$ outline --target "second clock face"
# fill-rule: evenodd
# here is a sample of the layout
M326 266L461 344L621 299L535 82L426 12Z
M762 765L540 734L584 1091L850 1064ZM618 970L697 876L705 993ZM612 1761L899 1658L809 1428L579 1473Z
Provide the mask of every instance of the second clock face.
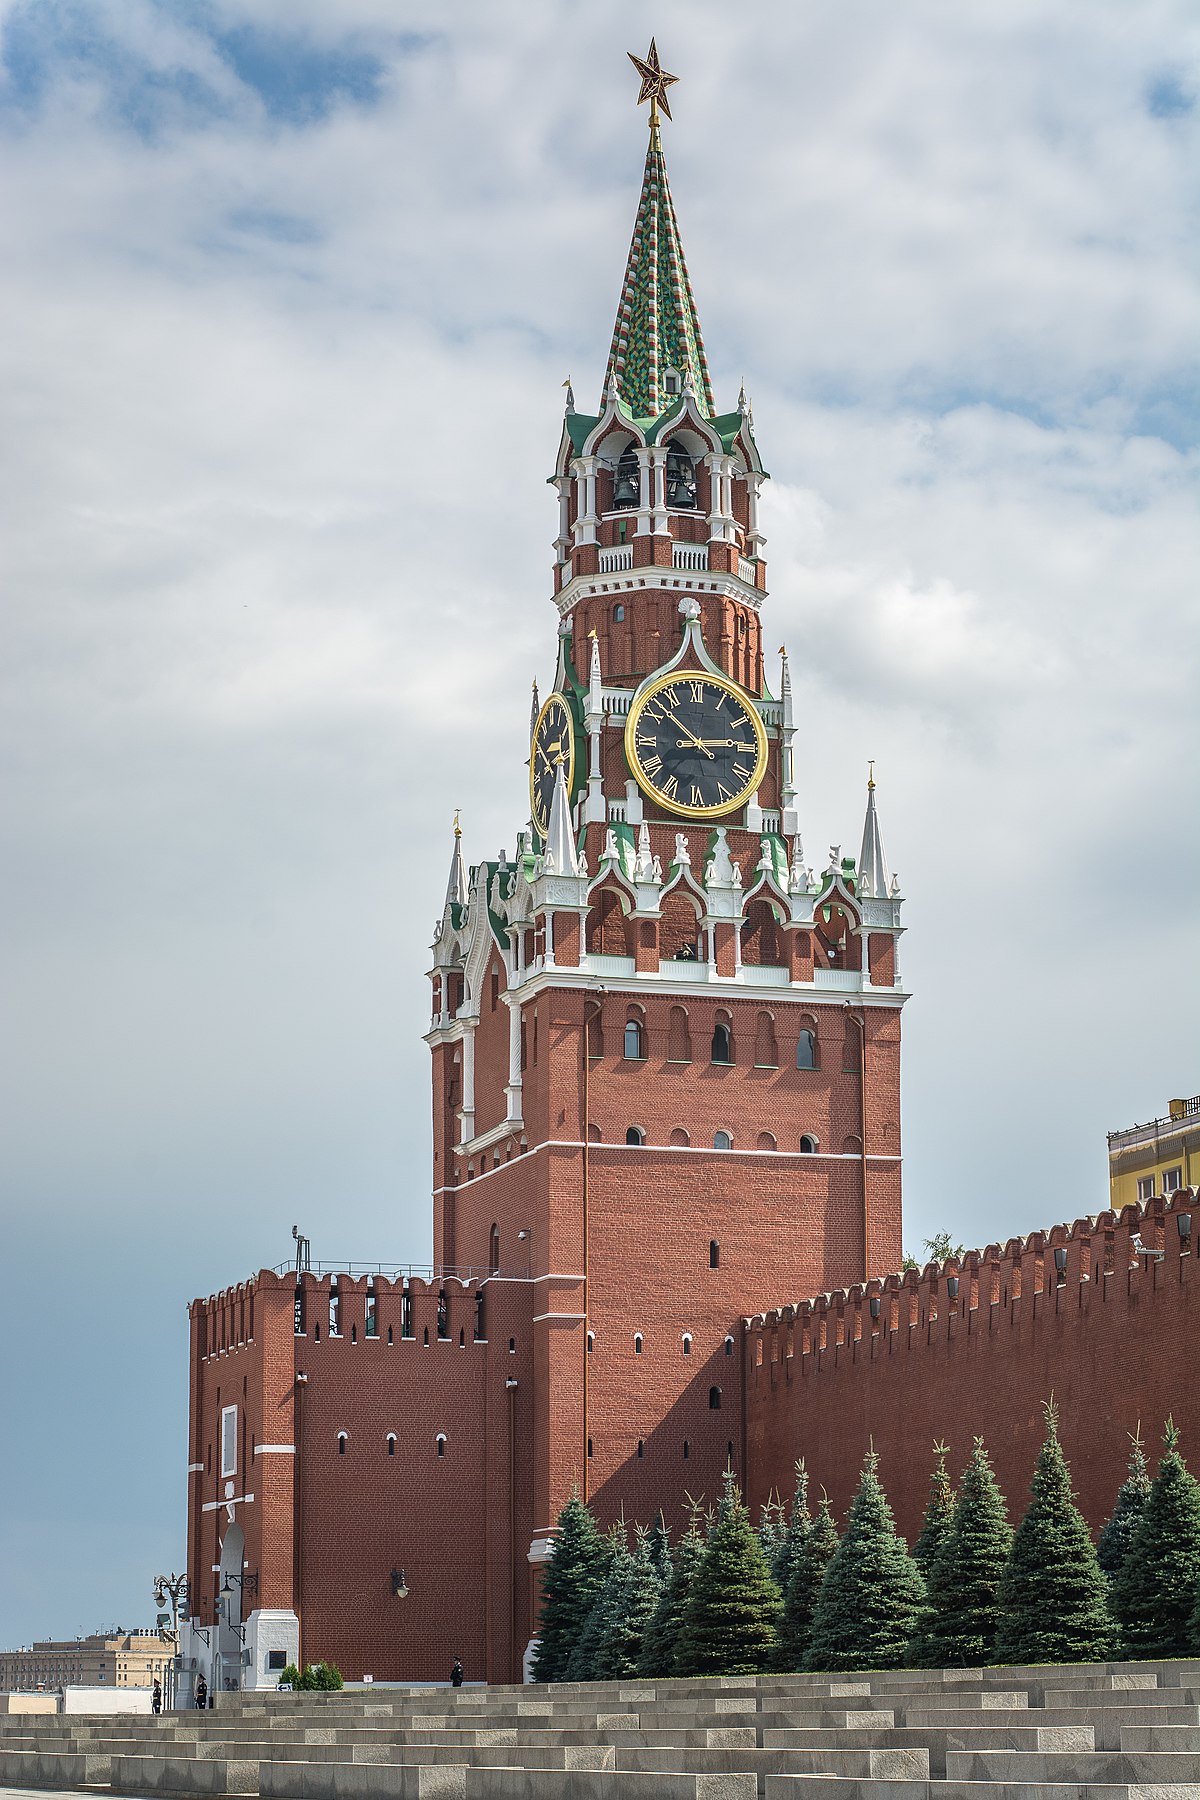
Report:
M530 762L531 816L538 832L544 841L547 832L558 767L563 763L568 797L571 793L574 776L574 731L570 710L562 694L553 693L541 708L533 733Z
M718 817L739 808L757 790L767 763L767 739L759 714L746 695L732 683L708 673L675 672L653 682L631 709L625 732L626 756L639 784L649 796L673 812L692 817Z

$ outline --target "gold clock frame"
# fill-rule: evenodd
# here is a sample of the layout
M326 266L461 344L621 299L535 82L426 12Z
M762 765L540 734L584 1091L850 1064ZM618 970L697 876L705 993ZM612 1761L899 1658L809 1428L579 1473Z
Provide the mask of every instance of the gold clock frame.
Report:
M573 790L576 761L576 738L574 717L565 695L557 690L548 696L539 711L531 736L531 751L529 761L529 786L532 822L544 839L549 822L548 815L544 826L539 820L537 810L538 804L535 783L536 760L538 755L537 740L547 715L560 707L566 717L569 751L565 771L567 793L569 799Z
M705 820L725 817L741 808L757 790L766 771L769 754L768 738L761 716L749 693L725 676L706 669L676 668L654 678L638 697L627 718L624 739L626 761L643 793L666 810L681 817ZM647 704L664 689L698 679L723 689L745 709L755 735L757 754L752 776L736 799L709 807L692 807L671 799L665 795L644 775L635 744L637 724Z

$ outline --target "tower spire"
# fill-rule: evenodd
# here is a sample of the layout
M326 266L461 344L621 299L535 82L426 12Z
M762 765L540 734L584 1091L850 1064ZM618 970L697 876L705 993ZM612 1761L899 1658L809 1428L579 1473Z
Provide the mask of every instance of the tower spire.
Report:
M459 819L459 812L456 808L454 819L454 843L444 906L448 909L452 905L465 905L468 898L468 890L465 867L461 847L462 834Z
M881 898L887 896L891 883L875 802L874 761L869 766L868 794L862 841L858 865L858 873L861 891L870 897Z
M650 100L650 134L640 198L604 383L605 395L614 381L620 398L635 417L658 418L669 398L666 385L667 370L675 370L681 392L689 381L699 405L710 417L716 412L695 300L687 270L667 176L659 125L659 110L671 117L664 89L679 78L662 71L654 41L645 59L629 54L643 81L639 101Z
M557 764L555 785L548 824L544 858L546 873L577 876L580 871L571 820L570 807L567 791L564 760L560 757Z

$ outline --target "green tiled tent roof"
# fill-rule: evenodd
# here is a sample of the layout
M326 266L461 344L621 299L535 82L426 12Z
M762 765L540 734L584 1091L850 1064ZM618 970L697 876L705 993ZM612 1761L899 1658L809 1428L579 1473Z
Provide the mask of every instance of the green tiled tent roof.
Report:
M651 129L641 194L605 379L605 391L614 375L621 399L634 417L652 419L662 412L667 398L663 383L668 367L674 367L683 378L690 374L699 406L711 417L715 408L695 301L685 263L658 128Z

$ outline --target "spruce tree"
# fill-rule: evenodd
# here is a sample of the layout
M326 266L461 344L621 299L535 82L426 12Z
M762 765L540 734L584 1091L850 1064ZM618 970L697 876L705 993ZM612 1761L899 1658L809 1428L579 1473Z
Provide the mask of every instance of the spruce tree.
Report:
M614 1567L604 1591L600 1637L593 1659L590 1678L601 1680L622 1680L636 1673L646 1630L661 1595L662 1586L651 1555L649 1536L642 1527L636 1527L632 1553L622 1548L614 1559Z
M782 1503L773 1495L762 1507L756 1534L768 1568L773 1574L786 1539L787 1528Z
M1112 1513L1102 1529L1097 1544L1097 1554L1100 1565L1110 1582L1115 1580L1124 1562L1151 1490L1151 1481L1138 1423L1138 1432L1130 1434L1131 1450L1127 1476L1117 1494Z
M626 1529L623 1522L611 1528L605 1541L608 1555L607 1570L566 1661L563 1679L572 1682L597 1680L597 1664L609 1634L619 1593L629 1578L629 1565L632 1561L628 1546Z
M955 1496L946 1466L948 1446L938 1441L933 1447L936 1460L931 1478L929 1494L921 1531L913 1547L912 1554L924 1578L928 1581L934 1558L946 1536L954 1510Z
M1164 1431L1164 1452L1126 1556L1112 1587L1112 1606L1120 1630L1123 1655L1132 1659L1151 1660L1195 1655L1197 1646L1191 1615L1200 1573L1200 1486L1191 1475L1178 1448L1179 1432L1170 1418Z
M672 1552L669 1533L663 1513L660 1509L654 1526L649 1535L648 1544L650 1558L660 1582L665 1583L669 1578L672 1566Z
M823 1492L816 1516L810 1520L792 1559L778 1629L779 1640L772 1666L778 1672L787 1673L802 1670L809 1645L814 1607L829 1563L838 1547L838 1534L827 1496Z
M1013 1536L1006 1509L981 1437L976 1439L941 1544L926 1574L927 1596L907 1658L914 1666L929 1668L982 1666L991 1660L998 1625L998 1589L1011 1549Z
M830 1562L815 1606L805 1668L813 1671L899 1668L925 1597L924 1582L903 1541L896 1532L894 1517L878 1478L878 1456L871 1448L864 1462L860 1484L849 1511L846 1531Z
M732 1475L727 1469L723 1496L690 1588L676 1647L676 1673L691 1675L741 1675L765 1672L776 1643L776 1624L782 1602Z
M543 1577L538 1643L532 1666L533 1681L542 1682L564 1680L567 1661L606 1575L610 1551L576 1489L560 1513Z
M662 1586L658 1602L645 1631L637 1672L641 1676L668 1677L674 1674L676 1645L683 1614L691 1584L702 1557L704 1540L698 1528L697 1507L693 1505L689 1527L674 1551L669 1575Z
M774 1558L770 1560L771 1573L782 1595L786 1595L787 1586L796 1556L811 1527L811 1518L808 1507L808 1477L804 1459L799 1459L795 1464L795 1482L790 1515L776 1547Z
M1111 1653L1114 1635L1107 1588L1087 1526L1075 1502L1068 1469L1057 1435L1057 1408L1052 1398L1045 1406L1046 1433L1033 1476L1031 1502L1015 1534L998 1590L1000 1617L994 1647L995 1661L1020 1664L1102 1661Z

